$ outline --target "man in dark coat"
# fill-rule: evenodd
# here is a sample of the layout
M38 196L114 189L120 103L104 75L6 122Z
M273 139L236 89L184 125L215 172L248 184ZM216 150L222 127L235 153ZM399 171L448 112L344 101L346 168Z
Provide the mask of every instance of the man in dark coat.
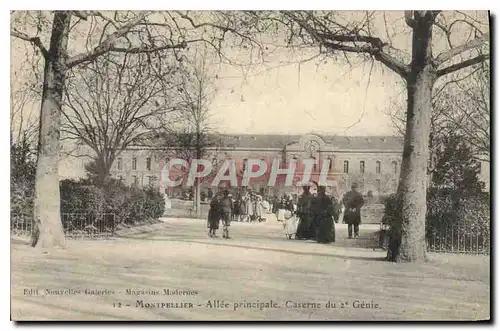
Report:
M223 227L223 238L229 239L229 228L231 220L233 206L231 198L229 196L229 191L225 190L223 194L223 197L220 202L220 207L222 215Z
M317 227L316 234L316 240L320 243L326 243L335 242L335 228L333 220L334 208L331 198L326 195L326 188L323 186L318 186L318 193L314 200L312 204L313 214L316 221Z
M215 195L212 199L210 204L210 208L208 214L208 218L209 236L211 237L215 237L216 235L216 231L219 227L219 222L221 218L221 213L220 206L219 195Z
M297 228L296 239L314 239L315 234L311 235L311 230L310 232L312 217L311 204L314 196L310 192L310 186L306 184L303 188L303 192L300 196L298 200L297 209L297 215L299 218L299 224Z
M343 199L343 203L345 207L344 218L344 222L348 224L348 238L351 239L352 237L353 227L354 229L354 237L359 239L359 225L361 222L361 215L360 210L364 203L362 195L357 191L357 184L353 182L351 191L346 193Z

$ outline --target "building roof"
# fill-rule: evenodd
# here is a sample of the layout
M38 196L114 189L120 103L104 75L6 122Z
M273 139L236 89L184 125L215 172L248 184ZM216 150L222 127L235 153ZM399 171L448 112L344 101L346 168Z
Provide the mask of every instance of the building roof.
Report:
M336 149L347 150L403 150L403 142L401 138L394 136L331 136L317 135L327 144L333 145ZM286 135L264 134L255 134L257 135L248 134L230 135L226 134L221 136L224 146L244 148L283 148L284 146L293 142L297 142L305 135Z
M302 137L309 135L307 134L300 135L296 134L291 135L285 134L210 134L206 140L212 145L217 145L225 147L245 149L246 148L252 149L261 148L283 148L287 145L294 143L298 143ZM402 151L403 147L403 142L402 138L395 136L341 136L310 134L320 137L326 144L333 145L333 148L340 150L395 150ZM161 139L158 135L154 135L142 140L143 144L151 147L155 144L158 148L158 140L171 145L175 145L175 141L180 139L165 138Z

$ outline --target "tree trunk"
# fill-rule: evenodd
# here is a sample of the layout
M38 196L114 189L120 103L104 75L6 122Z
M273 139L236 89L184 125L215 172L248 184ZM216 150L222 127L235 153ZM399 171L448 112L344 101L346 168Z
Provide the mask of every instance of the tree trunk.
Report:
M195 214L197 218L201 218L201 200L200 202L201 197L200 182L199 178L195 178L194 187L193 203L194 205ZM202 151L200 125L198 117L196 117L196 158L197 160L201 159L202 153ZM200 105L197 106L200 107ZM199 170L198 168L197 171Z
M400 179L397 195L401 209L401 213L393 226L387 259L398 262L416 262L425 260L426 252L425 229L427 184L427 174L429 154L429 139L432 107L431 102L432 89L436 78L435 69L432 63L431 45L432 39L432 19L429 13L425 14L416 14L416 24L413 28L413 34L411 71L407 79L407 87L408 91L406 129Z
M201 201L200 192L201 194L200 186L200 182L198 178L195 179L194 194L194 205L196 216L197 218L201 218Z
M66 68L66 56L71 15L67 12L55 12L54 17L49 51L45 59L44 80L41 109L39 136L38 155L36 172L35 205L34 214L35 226L32 239L32 246L43 248L48 248L56 246L64 246L65 238L60 216L60 197L58 168L59 162L59 144L61 107Z

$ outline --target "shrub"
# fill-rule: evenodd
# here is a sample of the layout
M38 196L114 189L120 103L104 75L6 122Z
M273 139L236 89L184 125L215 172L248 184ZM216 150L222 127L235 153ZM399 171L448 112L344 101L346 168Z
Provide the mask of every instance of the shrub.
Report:
M61 181L61 212L66 213L111 213L115 214L115 223L134 224L141 223L150 220L155 220L162 216L164 211L164 199L162 194L153 188L142 189L137 187L128 187L119 181L115 180L110 181L105 187L99 188L86 180L77 181L69 180Z
M35 183L36 163L28 144L22 142L11 145L10 154L11 171L10 182L10 194L11 228L15 231L22 233L31 231L31 221L33 217L34 205Z
M450 249L453 247L448 247L452 242L461 243L467 241L482 241L484 246L489 242L490 230L490 198L488 193L479 192L464 194L463 191L451 188L432 188L428 190L427 197L426 236L428 240L433 239L436 245L436 236L439 240L437 244ZM385 210L382 222L389 225L397 230L401 219L401 208L395 195L391 195L384 199ZM487 246L477 247L470 243L469 249L487 249Z
M67 179L60 182L61 213L99 213L103 212L104 200L103 192L95 186L84 180L78 181Z

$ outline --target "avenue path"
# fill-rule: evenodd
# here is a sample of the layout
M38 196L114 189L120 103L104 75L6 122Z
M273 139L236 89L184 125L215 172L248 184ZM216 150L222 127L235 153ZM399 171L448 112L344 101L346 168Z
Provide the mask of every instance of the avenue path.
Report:
M231 239L209 238L206 233L206 220L170 218L164 220L145 233L123 233L118 239L103 241L81 241L69 240L65 250L54 250L45 253L34 250L19 238L13 238L11 248L11 316L15 320L481 320L490 318L490 257L443 254L429 254L429 261L421 264L398 264L382 261L386 253L376 247L377 225L361 225L361 239L348 241L346 225L337 225L337 242L326 245L305 241L286 240L279 223L272 219L263 224L231 223Z

